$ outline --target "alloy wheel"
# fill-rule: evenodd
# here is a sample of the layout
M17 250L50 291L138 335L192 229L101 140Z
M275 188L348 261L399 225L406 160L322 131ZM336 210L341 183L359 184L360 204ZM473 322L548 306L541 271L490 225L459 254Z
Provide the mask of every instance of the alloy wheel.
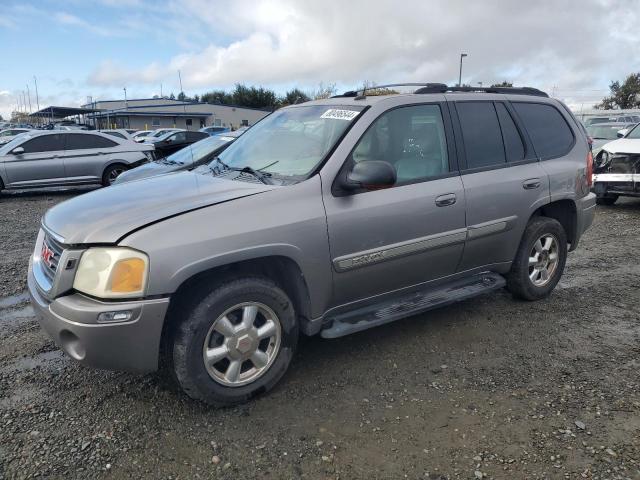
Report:
M228 309L214 321L208 332L203 345L203 361L208 374L215 381L225 386L234 387L245 385L254 381L267 372L277 355L281 344L282 330L280 321L275 313L266 305L256 302L245 302L234 306Z

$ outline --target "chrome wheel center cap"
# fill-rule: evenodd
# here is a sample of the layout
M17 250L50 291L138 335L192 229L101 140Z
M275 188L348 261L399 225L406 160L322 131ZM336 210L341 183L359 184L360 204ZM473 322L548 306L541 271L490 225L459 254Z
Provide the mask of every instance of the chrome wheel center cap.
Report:
M241 354L246 354L253 350L253 341L248 334L243 334L237 338L236 343L236 348Z

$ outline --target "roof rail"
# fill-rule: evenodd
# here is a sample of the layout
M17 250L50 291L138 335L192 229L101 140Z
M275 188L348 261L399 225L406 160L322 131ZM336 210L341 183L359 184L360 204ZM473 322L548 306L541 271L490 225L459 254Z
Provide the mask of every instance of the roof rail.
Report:
M362 99L366 98L366 90L372 90L386 88L405 86L420 87L412 93L419 94L457 92L477 92L503 94L523 95L527 95L543 97L548 97L548 94L538 89L530 87L458 87L456 86L450 87L442 83L433 83L425 82L423 83L401 83L382 85L377 85L369 87L362 87L364 89L347 91L342 94L332 96L331 98L352 97L356 99Z
M419 94L457 92L477 92L502 94L529 95L543 97L548 97L548 94L538 89L530 87L450 87L444 86L444 88L438 87L428 87L424 87L416 90L414 93Z

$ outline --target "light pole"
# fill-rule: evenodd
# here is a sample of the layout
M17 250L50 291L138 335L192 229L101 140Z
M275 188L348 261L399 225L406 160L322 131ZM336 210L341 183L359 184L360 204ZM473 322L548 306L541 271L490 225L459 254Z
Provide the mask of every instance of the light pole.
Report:
M460 56L459 78L458 87L462 87L461 82L462 70L463 58L469 56L465 53L461 53Z

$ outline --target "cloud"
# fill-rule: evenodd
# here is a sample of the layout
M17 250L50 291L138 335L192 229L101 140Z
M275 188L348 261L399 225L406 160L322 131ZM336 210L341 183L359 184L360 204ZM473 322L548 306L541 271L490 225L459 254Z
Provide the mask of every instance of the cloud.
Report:
M121 36L115 29L92 24L72 14L65 12L56 12L53 17L58 24L69 27L77 27L98 35L106 37L117 36Z
M546 0L535 2L514 2L507 0L487 2L406 0L400 4L396 0L300 2L292 0L258 0L252 3L223 1L213 6L208 0L188 0L178 3L170 2L167 8L183 25L173 27L182 38L207 31L232 39L227 42L212 41L162 62L154 61L140 68L126 68L114 60L102 63L88 78L89 84L107 87L126 83L156 84L181 70L185 88L202 89L242 82L267 85L298 84L314 85L322 80L355 85L366 79L381 83L401 81L436 81L450 83L457 81L460 51L469 53L464 62L463 82L486 85L504 80L550 89L560 85L576 98L589 89L605 89L609 81L640 69L640 56L636 55L639 36L636 26L640 17L640 1L632 0L622 8L609 1L594 0L577 3Z

